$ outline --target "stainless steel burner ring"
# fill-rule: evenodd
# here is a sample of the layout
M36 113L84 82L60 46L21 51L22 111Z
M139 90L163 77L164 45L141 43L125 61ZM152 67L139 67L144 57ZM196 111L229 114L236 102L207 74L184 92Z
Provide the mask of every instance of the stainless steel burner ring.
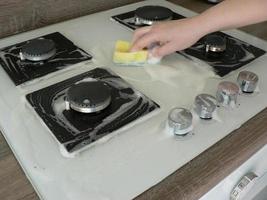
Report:
M23 46L22 46L21 50L19 54L21 60L26 60L38 62L39 61L43 61L48 59L56 54L56 49L54 41L47 39L38 38L30 41Z
M66 110L70 110L70 108L78 112L85 113L93 113L98 112L103 110L109 106L111 102L111 96L110 89L104 82L98 81L92 81L88 82L83 82L76 84L68 89L65 102L66 104Z

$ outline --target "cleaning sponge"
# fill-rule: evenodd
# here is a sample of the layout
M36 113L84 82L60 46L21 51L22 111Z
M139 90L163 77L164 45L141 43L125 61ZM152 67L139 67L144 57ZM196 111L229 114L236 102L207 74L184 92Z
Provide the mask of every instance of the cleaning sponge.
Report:
M113 61L114 63L125 64L139 64L146 63L148 58L148 52L147 50L143 50L134 52L130 52L130 50L131 46L129 42L120 40L116 42L115 46L115 50L113 56Z

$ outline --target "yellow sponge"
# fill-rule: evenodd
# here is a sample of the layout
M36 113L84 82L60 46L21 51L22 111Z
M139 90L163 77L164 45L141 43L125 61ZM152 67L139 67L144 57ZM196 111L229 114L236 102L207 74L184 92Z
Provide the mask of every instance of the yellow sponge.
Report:
M145 63L147 60L148 56L148 52L144 50L140 51L132 52L129 51L131 46L129 42L120 40L116 42L115 46L115 50L113 56L113 62L123 64L136 64Z
M122 52L129 52L129 51L131 47L130 43L126 41L118 40L115 45L115 51Z

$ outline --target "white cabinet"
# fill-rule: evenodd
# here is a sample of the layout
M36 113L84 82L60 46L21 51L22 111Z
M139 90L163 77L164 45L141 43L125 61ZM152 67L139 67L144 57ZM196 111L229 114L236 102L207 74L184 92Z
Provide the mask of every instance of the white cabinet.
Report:
M267 145L262 148L232 173L224 179L211 190L199 199L202 200L245 200L267 200ZM257 177L253 176L254 173ZM230 196L232 192L232 197Z

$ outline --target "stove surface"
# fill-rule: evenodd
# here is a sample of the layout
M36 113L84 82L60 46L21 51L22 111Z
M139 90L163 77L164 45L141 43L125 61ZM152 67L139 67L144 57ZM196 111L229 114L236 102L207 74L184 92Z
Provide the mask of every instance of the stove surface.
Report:
M114 73L102 68L97 68L90 71L63 81L27 95L27 99L31 105L49 128L61 145L63 145L68 153L72 153L81 149L88 145L113 132L141 117L159 108L159 105L147 98L147 97L131 87L128 83ZM110 88L111 94L111 104L102 111L95 113L81 113L70 109L66 109L64 105L68 89L75 84L83 82L89 82L91 81L100 81L106 84Z
M192 17L195 13L164 0L149 0L90 15L9 37L0 40L0 47L4 47L42 35L58 31L76 44L94 55L91 62L85 62L54 73L26 87L17 87L11 82L4 69L0 67L0 124L2 132L16 157L41 199L86 200L90 199L99 200L105 199L116 200L132 199L157 184L239 127L267 106L267 70L266 66L267 58L266 54L245 65L246 70L251 71L259 76L259 90L251 95L238 94L238 108L229 109L221 107L215 109L217 116L209 120L202 120L193 114L193 133L191 137L178 138L166 128L169 111L174 107L183 107L193 112L194 98L203 92L215 96L218 84L222 81L236 81L240 68L226 76L222 78L216 75L208 64L188 54L173 54L162 59L162 63L157 65L129 66L123 66L112 63L112 55L115 41L119 39L131 40L132 32L110 20L110 17L129 12L145 5L158 5L166 7L183 16ZM66 153L71 154L67 150L65 141L76 138L78 142L76 147L73 142L69 150L75 152L75 148L79 149L82 145L79 135L80 132L97 126L103 118L93 125L84 123L90 121L89 116L66 109L64 98L69 87L83 80L94 80L103 77L99 74L108 74L110 78L103 78L106 84L114 88L113 93L123 95L120 99L125 105L133 99L132 105L138 105L133 102L141 99L143 103L147 100L156 112L150 112L137 106L144 114L139 118L139 112L133 112L134 116L127 119L122 126L112 123L106 128L113 129L112 124L118 128L112 133L105 132L101 138L82 148L91 147L68 160L63 157L58 147L62 147ZM260 49L267 50L267 42L237 30L225 31L227 35L250 44ZM152 100L160 105L160 109L154 104ZM119 84L115 87L114 77ZM58 134L54 134L52 129L56 129ZM65 135L57 130L64 130ZM150 99L144 98L142 94L146 95ZM117 102L112 112L116 110ZM107 67L102 69L96 67Z
M196 58L204 62L213 67L214 71L220 76L222 77L235 70L242 67L256 59L266 53L266 51L242 41L236 38L224 33L220 32L215 32L217 33L212 33L202 38L195 44L191 47L182 51L176 53L180 54L193 61ZM130 29L130 30L134 30L138 28L143 26L147 26L147 24L142 24L136 23L136 12L137 10L143 7L139 7L136 11L133 11L128 12L112 16L110 17L114 20ZM217 53L206 53L206 46L205 42L210 35L216 35L220 36L226 40L226 51L222 53L215 55L213 55ZM177 13L173 12L172 16L172 20L176 20L181 19L186 17ZM153 6L150 8L153 9Z
M59 32L56 32L46 35L27 41L23 42L0 49L0 64L12 80L16 86L32 80L62 69L71 65L88 60L89 60L93 57L78 47L72 42L60 33ZM32 41L36 41L36 39L46 39L55 43L56 53L52 56L43 61L34 61L20 58L20 52L29 51L42 52L38 50L36 44L26 46ZM39 46L44 48L44 44L40 44L43 46ZM34 48L33 50L29 49L29 47Z

